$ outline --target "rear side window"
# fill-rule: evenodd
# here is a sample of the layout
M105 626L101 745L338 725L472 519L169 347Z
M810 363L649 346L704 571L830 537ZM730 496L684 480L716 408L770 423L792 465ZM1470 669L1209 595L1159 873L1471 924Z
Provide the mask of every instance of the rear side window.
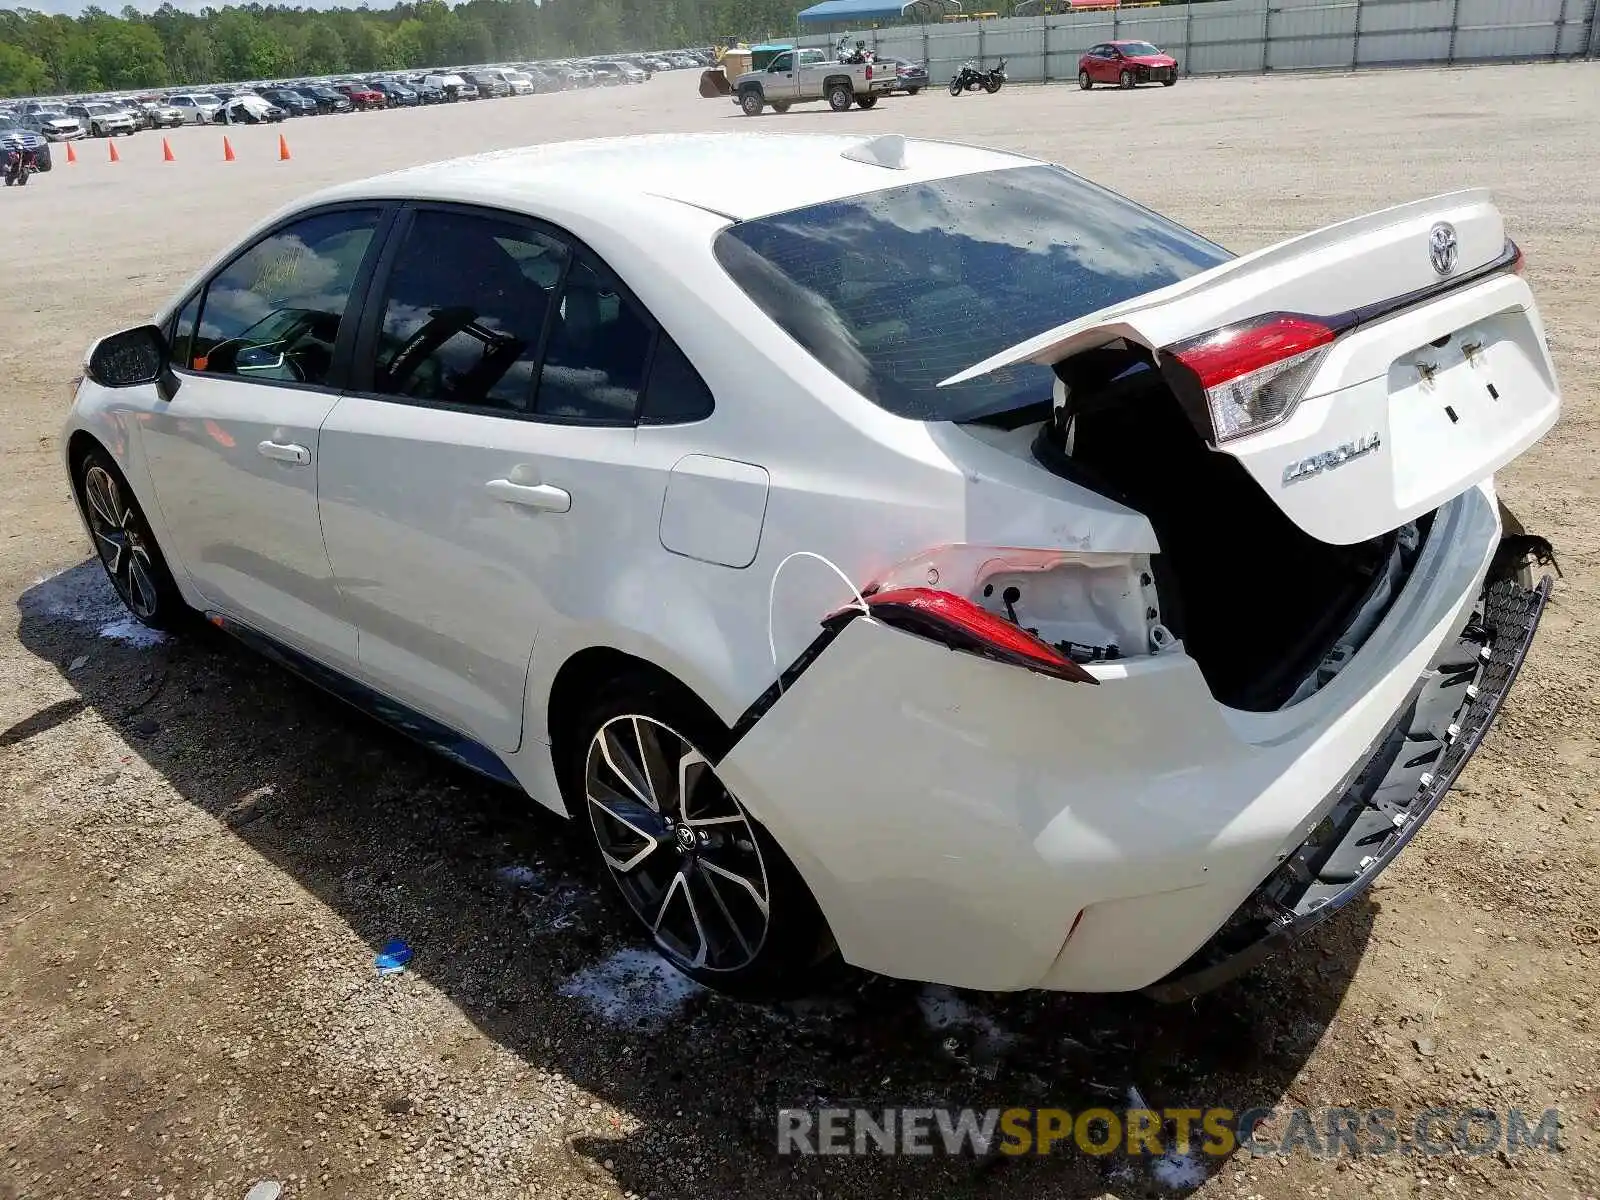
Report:
M710 389L679 347L665 332L661 332L653 355L640 411L640 422L647 424L666 424L698 421L710 416L714 406Z
M540 416L583 423L633 424L654 335L653 326L618 289L606 273L581 257L569 270L542 364L536 407Z
M951 387L938 388L939 381L1046 330L1192 275L1229 258L1228 252L1165 218L1058 167L1042 165L999 170L908 185L733 225L717 236L715 256L752 301L816 359L865 397L894 414L920 420L968 421L1050 398L1052 379L1048 369L1027 364Z
M385 290L373 384L377 393L444 404L525 414L532 412L539 347L567 258L566 246L514 220L424 209L416 214Z

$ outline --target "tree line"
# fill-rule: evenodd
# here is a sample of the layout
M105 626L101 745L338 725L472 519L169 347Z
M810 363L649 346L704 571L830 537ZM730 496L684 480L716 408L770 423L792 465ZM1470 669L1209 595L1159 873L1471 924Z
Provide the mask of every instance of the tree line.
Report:
M764 37L793 32L796 0L472 0L452 6L438 0L419 0L389 9L310 9L259 4L184 12L167 3L148 15L128 6L117 16L92 6L76 18L0 8L0 97L137 90L238 80L327 75L706 45L721 36Z

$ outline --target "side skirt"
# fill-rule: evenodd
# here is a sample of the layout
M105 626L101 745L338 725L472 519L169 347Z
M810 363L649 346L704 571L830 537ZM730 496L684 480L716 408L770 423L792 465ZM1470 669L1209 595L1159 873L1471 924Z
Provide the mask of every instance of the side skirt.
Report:
M207 612L208 622L311 684L457 764L491 780L521 790L521 784L494 750L254 629L221 614Z

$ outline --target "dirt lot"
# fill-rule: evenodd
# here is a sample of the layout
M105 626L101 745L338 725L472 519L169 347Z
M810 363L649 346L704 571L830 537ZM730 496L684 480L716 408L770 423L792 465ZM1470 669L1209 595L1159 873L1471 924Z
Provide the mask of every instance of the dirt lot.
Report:
M244 225L311 187L454 153L608 132L752 128L730 105L698 100L690 72L634 88L290 123L291 162L276 161L277 130L233 130L238 162L223 163L220 130L181 129L164 164L157 135L81 147L81 161L0 196L7 251L0 290L0 677L0 1197L242 1197L256 1181L278 1180L286 1195L441 1197L1138 1195L1199 1187L1206 1196L1596 1195L1600 1189L1597 919L1597 594L1600 278L1600 64L1440 72L1192 81L1133 94L1019 87L992 98L928 94L837 117L822 110L761 118L760 130L901 130L1019 148L1061 161L1243 250L1385 204L1473 183L1491 186L1528 258L1568 402L1557 430L1501 479L1509 504L1558 545L1564 572L1522 684L1456 793L1369 896L1281 962L1194 1004L1170 1009L1127 998L979 997L859 978L825 1002L770 1011L740 1007L679 985L626 937L567 830L358 717L217 636L155 641L121 619L69 507L56 444L70 377L93 334L138 322ZM780 1159L773 1150L779 1105L1118 1104L1131 1083L1154 1105L1561 1108L1564 1153L1327 1161L1238 1154L1189 1180L1182 1169L1110 1159ZM373 952L397 934L417 949L404 975L378 977Z

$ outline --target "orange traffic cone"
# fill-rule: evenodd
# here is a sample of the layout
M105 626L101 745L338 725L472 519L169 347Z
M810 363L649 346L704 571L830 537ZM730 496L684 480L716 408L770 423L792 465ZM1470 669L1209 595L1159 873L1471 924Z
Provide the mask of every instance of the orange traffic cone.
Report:
M175 156L167 138L163 137L162 144L163 161L170 162L175 161Z
M77 163L77 155L73 143L69 141L66 145L67 151L67 163Z
M109 155L109 161L115 163L120 161L120 155L114 140L108 141Z
M288 161L292 158L284 135L280 132L279 143L279 161Z
M224 136L223 142L224 146L224 162L232 162L236 161L235 153L227 136Z

